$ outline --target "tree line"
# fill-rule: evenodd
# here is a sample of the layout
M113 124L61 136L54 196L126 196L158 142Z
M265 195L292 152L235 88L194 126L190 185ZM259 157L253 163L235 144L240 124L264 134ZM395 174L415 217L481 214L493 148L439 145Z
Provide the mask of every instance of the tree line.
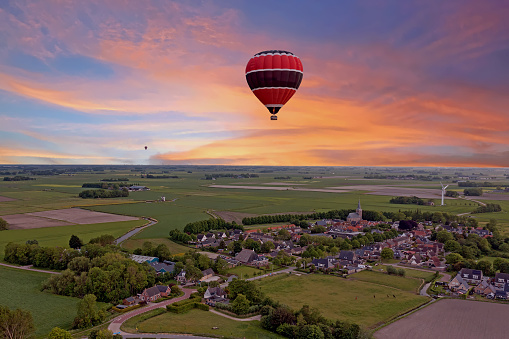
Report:
M409 197L403 196L399 196L397 197L391 198L389 202L393 204L407 204L424 205L425 203L423 199L419 198L416 196Z
M211 230L215 230L226 229L226 230L237 229L243 230L243 226L239 225L234 222L227 222L221 218L212 218L210 219L204 220L188 223L184 228L183 232L190 234L198 234L207 232Z
M32 178L27 176L22 176L16 175L18 176L10 177L4 177L3 181L23 181L36 180L36 178Z
M93 188L112 189L118 189L121 187L127 187L130 185L124 182L114 183L103 183L99 182L101 183L86 183L82 184L82 188Z
M107 198L128 197L129 193L128 189L124 187L123 189L118 189L106 190L102 189L90 190L85 190L79 193L79 197L83 198L84 199Z
M503 210L499 204L489 203L485 205L487 206L480 206L473 211L471 212L474 213L482 213L499 212Z
M480 182L462 181L458 181L458 187L492 187L497 186L497 184L493 184L495 183L484 181L486 182Z

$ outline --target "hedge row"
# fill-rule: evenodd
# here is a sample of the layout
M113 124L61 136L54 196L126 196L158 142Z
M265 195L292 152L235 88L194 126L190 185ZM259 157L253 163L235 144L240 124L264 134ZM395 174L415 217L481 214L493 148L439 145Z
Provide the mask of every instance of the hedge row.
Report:
M176 302L175 304L166 305L167 311L178 314L185 313L189 311L194 308L197 308L202 310L207 311L209 310L209 306L201 303L199 302L193 301L179 306L175 306Z
M142 305L138 304L131 306L124 309L120 309L114 306L114 307L111 308L117 312L121 313L125 313L138 308L142 307Z

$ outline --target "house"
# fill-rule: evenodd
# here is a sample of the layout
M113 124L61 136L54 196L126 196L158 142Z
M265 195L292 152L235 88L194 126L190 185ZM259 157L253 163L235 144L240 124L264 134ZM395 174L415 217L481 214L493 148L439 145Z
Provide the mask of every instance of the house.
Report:
M466 281L464 280L460 274L458 274L449 282L448 286L450 290L461 294L467 293L470 287Z
M200 281L204 281L210 278L214 275L214 271L210 268L207 269L203 271L202 272L203 276L200 280Z
M462 268L458 274L468 283L473 284L478 284L482 281L483 277L483 274L481 270L476 270L472 269Z
M156 286L151 287L144 290L140 295L140 299L141 301L152 302L162 297L164 297L168 296L171 292L171 290L169 286L160 285L156 285Z
M171 273L173 272L175 268L175 264L171 262L170 263L172 264L165 263L168 261L161 263L157 262L153 262L149 264L149 265L155 269L157 274Z
M208 239L206 235L202 234L198 234L197 236L197 240L198 242L202 242Z
M339 254L339 260L344 260L349 262L350 264L354 262L357 258L356 254L352 251L341 250Z
M332 259L314 259L311 261L311 265L314 265L316 268L321 269L330 269L335 267L334 263Z
M481 295L486 296L490 294L495 294L496 290L495 286L490 284L487 279L485 279L479 283L474 289L474 292L477 294Z
M500 288L504 287L505 284L509 282L509 274L507 273L496 273L494 280L494 282L495 286Z
M242 251L238 253L235 257L235 261L236 260L244 264L250 264L254 261L258 259L258 256L255 251L248 249L243 249Z
M182 284L186 284L187 280L185 276L186 276L186 272L184 270L180 270L182 271L177 275L175 279L176 279L176 281Z
M227 293L220 287L209 287L206 291L204 295L204 299L209 299L215 297L220 297L225 298L227 297Z
M160 261L158 260L160 259L156 257L146 256L131 254L130 257L132 260L138 263L142 263L146 262L150 264L151 263Z

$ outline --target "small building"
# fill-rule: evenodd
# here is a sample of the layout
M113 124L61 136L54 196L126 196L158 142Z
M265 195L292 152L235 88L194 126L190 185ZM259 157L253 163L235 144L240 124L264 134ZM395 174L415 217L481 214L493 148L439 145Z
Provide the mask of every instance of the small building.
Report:
M151 262L149 265L155 269L158 275L161 274L167 273L171 273L175 270L175 266L174 263L170 262L170 264L166 263L168 262L166 261L162 263L156 262Z
M507 273L496 273L495 275L494 282L495 286L499 288L503 288L506 283L509 283L509 274Z
M210 278L214 275L214 271L210 268L207 269L203 271L202 272L203 276L200 280L200 281L204 281Z
M169 286L161 285L158 285L151 287L144 290L140 295L140 300L148 302L152 302L162 297L166 297L167 296L171 293L171 289Z
M186 272L184 270L180 270L182 271L177 275L175 279L176 279L176 281L182 284L186 284L187 281L186 276Z
M243 249L242 251L238 253L235 257L235 261L236 260L244 264L250 264L254 261L258 259L258 256L255 251L248 249Z
M458 274L449 282L448 286L451 291L456 292L462 294L466 293L469 289L470 287L466 281L464 280L460 274Z
M151 189L145 186L143 186L133 185L128 188L129 191L147 191Z
M132 260L138 263L142 263L146 262L150 264L151 263L160 261L159 260L159 258L155 257L139 255L131 254L130 257Z

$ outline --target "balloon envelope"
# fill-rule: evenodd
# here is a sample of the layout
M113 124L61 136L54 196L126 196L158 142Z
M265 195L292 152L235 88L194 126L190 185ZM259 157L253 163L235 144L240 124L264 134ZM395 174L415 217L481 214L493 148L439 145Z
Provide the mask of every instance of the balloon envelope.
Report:
M145 148L146 151L148 147L148 146L143 147Z
M303 67L301 61L297 56L290 52L281 50L270 50L255 54L249 61L246 67L246 79L249 86L255 95L265 106L271 114L277 114L283 105L293 96L300 85L303 77Z

